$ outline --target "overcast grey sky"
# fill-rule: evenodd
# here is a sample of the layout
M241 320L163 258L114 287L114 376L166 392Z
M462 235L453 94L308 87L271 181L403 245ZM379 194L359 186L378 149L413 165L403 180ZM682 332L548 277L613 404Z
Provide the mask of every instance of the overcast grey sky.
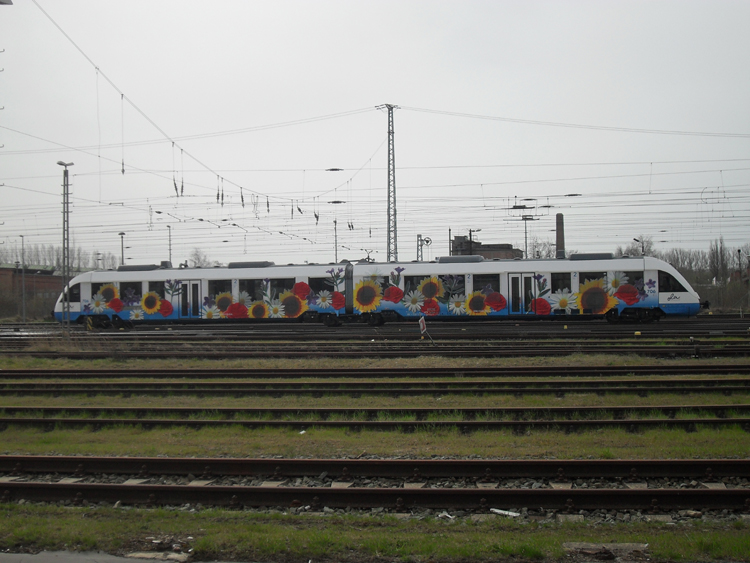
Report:
M0 241L6 245L62 243L62 169L56 161L71 162L72 242L85 250L120 253L120 232L124 232L128 263L154 263L168 258L168 224L172 228L172 262L182 262L196 246L218 261L330 262L334 260L334 219L338 225L339 258L387 257L387 113L376 106L394 103L399 259L415 260L417 234L434 239L424 257L447 255L449 233L466 236L472 228L481 242L524 244L523 213L539 219L527 224L529 237L554 240L554 213L565 213L567 249L606 253L642 235L653 237L656 248L704 249L720 235L730 247L750 243L750 45L748 1L620 1L614 2L428 1L257 1L137 0L17 0L0 10L0 115ZM521 212L508 209L516 203L535 208Z

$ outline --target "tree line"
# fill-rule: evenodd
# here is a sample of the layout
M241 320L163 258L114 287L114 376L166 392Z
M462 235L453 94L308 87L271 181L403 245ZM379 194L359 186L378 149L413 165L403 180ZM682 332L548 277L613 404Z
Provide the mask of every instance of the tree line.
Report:
M62 270L63 254L62 245L28 244L23 248L19 245L0 245L0 263L20 264L23 262L26 266L52 268ZM69 265L72 271L80 271L92 269L116 269L120 264L120 257L110 252L103 253L99 252L88 252L79 247L71 249L70 261Z

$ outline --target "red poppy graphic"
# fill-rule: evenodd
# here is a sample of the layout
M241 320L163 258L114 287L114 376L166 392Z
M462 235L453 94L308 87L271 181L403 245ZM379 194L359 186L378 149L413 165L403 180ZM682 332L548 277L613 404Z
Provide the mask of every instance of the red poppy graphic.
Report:
M386 290L384 295L383 300L395 303L397 303L401 301L404 295L404 293L399 287L395 286L389 286Z
M246 306L241 303L234 303L228 307L225 312L225 316L228 318L248 318L248 310Z
M622 284L617 290L614 296L628 305L633 305L637 303L640 299L638 289L634 286L630 284Z
M294 285L292 290L294 294L302 300L306 300L311 290L310 286L304 282L298 282Z
M164 300L160 300L160 306L158 311L163 317L167 317L173 313L173 307L170 301Z
M549 303L546 299L538 298L531 301L531 311L539 315L547 315L551 314L551 307Z
M343 294L339 292L335 291L332 297L332 304L333 308L337 310L345 307L345 298Z
M118 298L114 298L108 302L107 306L115 312L117 313L121 312L124 307L124 305L122 301Z
M434 316L438 315L440 311L439 307L439 303L434 299L429 298L425 299L424 303L421 308L421 312L429 316Z
M505 309L507 305L507 301L501 293L497 292L493 292L486 296L485 301L486 305L490 306L494 311L499 311Z

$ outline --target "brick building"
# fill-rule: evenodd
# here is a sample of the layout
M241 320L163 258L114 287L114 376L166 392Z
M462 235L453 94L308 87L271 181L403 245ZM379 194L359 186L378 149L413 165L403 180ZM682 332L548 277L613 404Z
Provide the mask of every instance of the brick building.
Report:
M62 277L56 274L54 269L42 266L38 267L27 265L24 270L14 264L0 264L0 317L10 317L22 314L22 297L24 293L24 281L25 283L26 311L27 319L40 318L48 318L53 307L62 289Z

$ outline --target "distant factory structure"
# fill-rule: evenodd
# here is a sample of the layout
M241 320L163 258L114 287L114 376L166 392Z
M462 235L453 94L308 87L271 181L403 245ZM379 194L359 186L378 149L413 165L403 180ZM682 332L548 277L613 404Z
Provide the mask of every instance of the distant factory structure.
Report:
M451 255L476 255L481 256L486 259L514 259L523 257L523 250L514 248L512 244L484 244L479 241L471 239L467 236L454 236L451 242Z
M528 252L527 231L524 232L524 240L525 250L518 249L514 248L512 244L484 244L471 236L480 231L470 229L468 236L462 235L454 236L450 242L450 254L459 256L466 255L476 255L481 256L486 259L520 259L524 258L524 254ZM565 259L566 255L565 247L564 224L564 218L562 213L556 214L556 230L555 257L558 259Z

